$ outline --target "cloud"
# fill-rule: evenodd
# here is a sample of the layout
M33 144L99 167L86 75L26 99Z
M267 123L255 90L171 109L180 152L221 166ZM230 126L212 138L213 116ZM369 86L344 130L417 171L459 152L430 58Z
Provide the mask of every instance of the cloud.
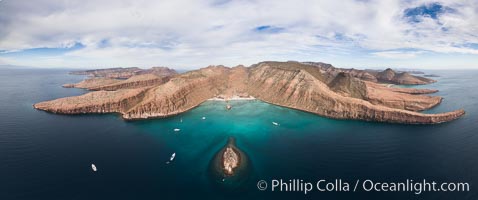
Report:
M379 52L373 52L372 54L379 57L394 59L408 59L417 57L420 54L425 53L422 51L383 51Z
M343 65L355 64L351 60L382 58L391 58L413 59L422 56L422 52L441 54L463 54L477 57L478 51L472 44L478 44L478 5L468 0L442 1L371 0L367 1L346 0L342 1L308 0L288 1L264 0L259 1L251 0L196 0L150 1L143 0L117 1L112 0L96 1L92 0L72 1L38 0L34 2L24 0L0 1L0 58L9 62L22 65L67 66L83 67L88 66L140 66L167 65L185 68L200 67L212 64L251 64L264 60L319 60L327 62L331 60ZM407 52L402 49L413 49L417 52ZM21 56L29 55L32 59L25 59ZM80 44L82 48L72 48ZM361 60L366 64L369 60Z

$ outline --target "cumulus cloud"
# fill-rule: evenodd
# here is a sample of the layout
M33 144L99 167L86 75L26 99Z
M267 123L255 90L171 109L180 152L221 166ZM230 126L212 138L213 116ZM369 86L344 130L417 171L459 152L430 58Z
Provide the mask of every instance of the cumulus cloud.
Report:
M141 66L164 65L186 68L201 67L209 64L246 65L265 60L333 60L345 65L353 63L342 60L353 60L360 56L364 58L412 59L424 53L454 53L478 56L478 50L474 44L478 44L478 4L468 0L440 1L370 0L366 1L350 0L339 1L311 0L286 1L268 0L233 0L229 1L203 0L149 1L144 0L128 1L105 0L101 1L90 0L76 1L38 0L34 1L20 0L5 0L0 3L0 60L13 64L26 65L91 67L89 66ZM43 55L41 50L60 49L56 54ZM22 53L30 55L30 59L22 59ZM29 53L33 50L37 50L35 54Z

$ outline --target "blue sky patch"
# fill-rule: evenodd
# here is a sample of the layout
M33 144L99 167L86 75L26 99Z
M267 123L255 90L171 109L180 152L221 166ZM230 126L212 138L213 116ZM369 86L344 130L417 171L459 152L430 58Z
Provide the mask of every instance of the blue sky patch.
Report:
M105 48L111 46L109 39L105 39L101 40L98 44L98 47L101 48Z
M283 31L284 29L284 28L272 26L270 25L261 25L263 26L258 26L253 29L257 32L264 33L278 33Z
M19 51L4 51L0 50L0 55L5 56L51 56L62 55L67 52L73 51L81 49L85 47L82 43L76 42L72 47L66 48L47 48L45 47L41 48L37 48L27 49Z
M222 6L227 4L233 0L214 0L212 3L212 5L217 6Z
M478 51L478 43L467 43L463 45L462 46L464 47L473 49L477 49ZM460 46L456 46L459 47L460 47Z
M353 39L347 36L342 33L335 33L334 37L336 41L342 41L349 42L353 41Z
M430 3L432 4L427 4L423 5L413 8L409 8L405 9L404 13L405 17L407 17L409 21L413 23L417 23L421 22L423 17L428 17L435 20L438 20L440 16L441 15L447 12L454 12L454 9L444 6L438 3Z

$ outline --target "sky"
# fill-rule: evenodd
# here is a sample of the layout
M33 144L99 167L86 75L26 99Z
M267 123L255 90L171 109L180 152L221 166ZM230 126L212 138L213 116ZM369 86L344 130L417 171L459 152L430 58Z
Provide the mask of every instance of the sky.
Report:
M429 69L478 69L478 0L449 0L445 1L411 0L256 0L157 0L153 1L137 0L0 0L0 65L15 65L22 66L83 68L167 66L178 69L192 69L213 65L235 66L241 64L248 66L266 60L285 61L289 60L326 62L338 67L373 68L395 67Z

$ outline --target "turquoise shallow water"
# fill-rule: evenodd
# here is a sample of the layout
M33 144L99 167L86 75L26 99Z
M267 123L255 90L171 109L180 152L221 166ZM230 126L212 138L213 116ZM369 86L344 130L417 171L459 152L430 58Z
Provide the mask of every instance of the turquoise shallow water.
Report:
M435 125L404 125L328 119L312 114L267 104L260 101L232 101L233 110L225 111L225 102L209 101L190 111L170 118L128 122L121 120L116 114L100 115L57 115L35 110L30 106L36 102L85 93L85 90L61 88L61 84L80 81L84 77L67 75L67 70L45 70L35 69L23 70L1 69L0 74L0 168L0 199L189 199L193 198L216 199L308 199L312 198L335 199L477 199L478 191L474 186L478 184L478 151L476 131L478 127L478 90L477 71L434 71L429 73L441 75L438 83L420 87L440 89L438 95L445 96L444 103L427 112L441 112L461 108L466 109L466 116L450 123ZM319 179L354 181L358 179L373 179L379 181L395 181L427 179L437 181L469 182L472 189L468 192L429 192L418 196L411 193L358 192L354 193L334 192L305 194L298 192L285 193L258 190L256 186L257 180L269 180L278 178L311 181ZM223 187L215 183L207 169L214 155L226 142L230 136L235 137L237 144L250 158L252 168L245 181L234 187ZM98 168L98 173L91 172L90 163L95 163ZM176 159L170 164L165 163L175 151ZM278 122L281 126L273 126L272 121Z

